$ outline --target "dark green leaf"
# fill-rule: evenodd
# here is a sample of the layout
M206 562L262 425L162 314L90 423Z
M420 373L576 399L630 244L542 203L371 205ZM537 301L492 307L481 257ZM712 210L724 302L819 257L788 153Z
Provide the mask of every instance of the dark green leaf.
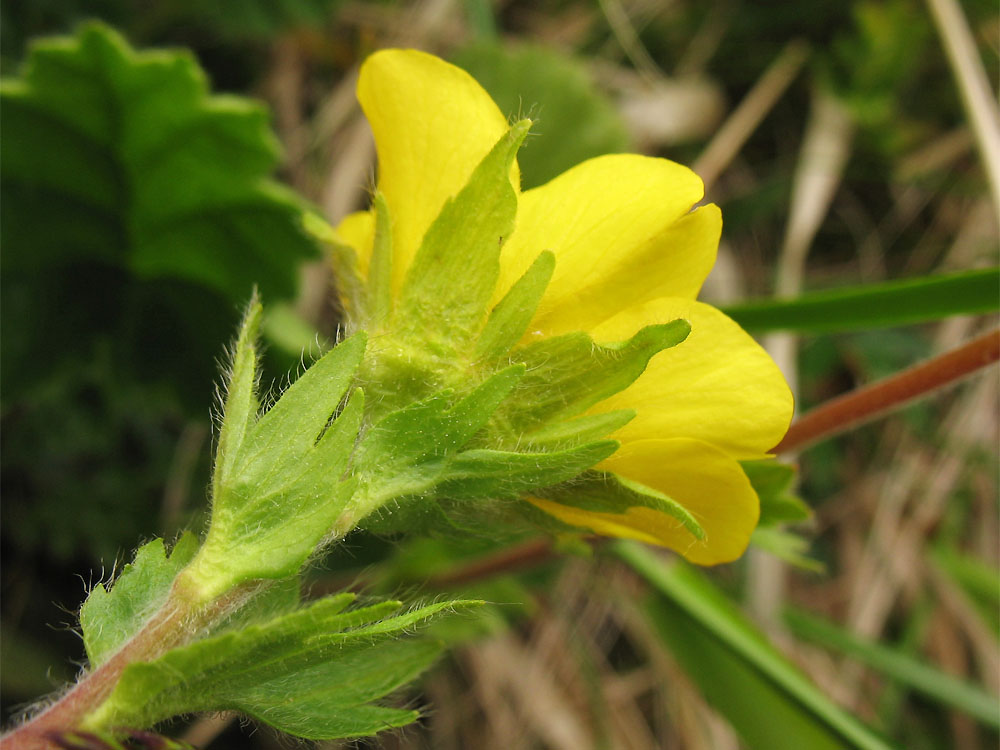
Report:
M176 542L168 558L162 539L155 539L139 548L133 562L126 565L109 590L99 583L91 592L81 609L80 620L86 652L92 669L103 663L138 631L148 618L156 612L165 601L175 577L193 558L198 548L198 539L192 534L186 533Z
M794 299L753 302L727 307L724 312L745 328L752 331L785 330L807 333L833 332L904 325L937 320L954 315L996 312L1000 307L1000 268L979 270L810 293Z
M278 144L269 131L267 113L261 105L233 97L210 97L205 77L192 56L184 52L136 52L113 31L99 24L86 24L74 36L35 42L21 77L2 83L2 237L5 269L40 270L84 259L132 270L137 276L183 278L216 289L234 301L244 299L255 283L270 297L291 296L297 285L296 262L316 252L301 228L302 204L292 193L265 178L278 160Z

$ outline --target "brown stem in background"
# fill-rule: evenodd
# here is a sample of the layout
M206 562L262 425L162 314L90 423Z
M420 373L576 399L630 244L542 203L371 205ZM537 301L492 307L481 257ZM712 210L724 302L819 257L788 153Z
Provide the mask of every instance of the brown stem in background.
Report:
M977 337L958 348L880 381L831 400L812 410L793 423L785 437L774 449L775 453L786 453L800 450L814 443L875 419L914 400L955 382L1000 359L1000 328Z

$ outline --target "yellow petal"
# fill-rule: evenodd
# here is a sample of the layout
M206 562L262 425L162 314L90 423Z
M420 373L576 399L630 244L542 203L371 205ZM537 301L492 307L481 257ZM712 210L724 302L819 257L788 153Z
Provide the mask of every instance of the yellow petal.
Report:
M477 165L509 128L507 120L484 90L466 72L434 56L414 50L383 50L370 56L361 67L358 85L358 98L374 133L379 165L378 185L388 204L393 225L393 288L397 291L426 231L447 199L460 191ZM515 188L519 187L518 171L514 164L511 177Z
M722 220L716 206L706 206L692 213L690 208L704 196L701 179L685 167L663 159L621 154L590 159L542 186L521 194L516 230L504 248L498 298L523 274L541 251L550 249L556 256L556 268L531 330L549 335L590 328L630 305L663 296L695 297L715 260Z
M336 239L346 244L356 251L358 263L358 269L363 276L367 275L373 244L375 227L374 214L370 211L354 212L343 218L335 230Z
M602 535L633 539L672 548L692 562L709 565L731 561L739 557L745 549L759 517L759 500L738 463L719 449L700 441L683 439L654 439L629 443L597 467L649 486L667 495L687 509L704 529L705 537L698 540L673 516L642 506L623 509L623 514L595 513L537 498L529 500L536 506L566 523L591 530Z
M600 411L629 408L637 410L636 417L612 436L624 443L651 438L689 437L709 442L738 459L758 458L774 447L784 435L792 415L793 403L790 391L780 371L765 351L733 321L713 307L694 301L670 298L657 300L630 309L609 320L591 332L597 341L622 341L644 325L682 318L691 322L691 332L684 342L653 357L644 373L631 386L594 407Z

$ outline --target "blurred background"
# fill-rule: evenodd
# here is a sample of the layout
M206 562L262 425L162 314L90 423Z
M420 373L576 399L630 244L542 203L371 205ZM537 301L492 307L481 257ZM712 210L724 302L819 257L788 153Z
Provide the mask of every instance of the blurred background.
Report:
M1 72L15 76L34 38L72 32L81 21L100 18L136 46L192 49L214 91L261 99L281 149L275 175L333 222L366 205L375 172L372 138L353 96L358 66L368 53L385 46L418 47L451 60L474 75L508 114L536 117L535 133L519 156L525 187L536 186L592 155L626 150L660 155L694 167L724 214L723 243L702 298L715 304L997 265L997 206L937 23L922 0L767 2L660 0L426 0L415 2L324 0L5 0L0 7ZM53 229L74 210L53 200L36 216L5 191L2 296L2 595L0 693L4 720L71 677L84 656L74 617L89 587L120 569L139 541L200 526L206 506L212 436L211 411L223 353L255 281L271 304L264 381L279 389L337 329L338 305L329 266L304 236L287 237L250 265L237 254L220 259L227 284L189 273L152 272L109 260L106 244L83 219ZM798 493L813 510L810 519L763 534L743 561L708 571L707 578L834 702L903 748L997 747L999 719L989 707L1000 689L997 375L994 369L882 421L813 447L799 457ZM310 573L314 593L350 586L378 595L475 595L493 602L482 615L437 626L454 650L399 702L428 709L420 724L374 740L323 747L443 748L761 748L771 705L738 666L713 660L695 635L669 634L670 606L650 602L647 587L614 557L574 549L553 557L537 546L508 548L492 540L388 540L357 534ZM771 333L764 341L797 391L799 411L949 348L996 323L994 317L958 317L934 324L802 337ZM274 733L213 716L166 730L212 749L286 747ZM995 87L1000 57L1000 13L994 0L962 2L978 61ZM24 228L60 232L59 252L36 257ZM744 715L698 682L702 667L724 683Z

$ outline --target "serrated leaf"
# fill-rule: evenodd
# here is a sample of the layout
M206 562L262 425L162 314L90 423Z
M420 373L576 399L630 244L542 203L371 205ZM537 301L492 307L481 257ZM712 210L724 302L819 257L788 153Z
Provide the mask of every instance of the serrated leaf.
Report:
M575 165L591 157L628 150L627 130L615 107L593 85L582 63L550 49L537 46L502 46L495 43L480 43L459 51L452 60L471 73L487 91L505 114L519 117L526 112L538 119L537 133L518 157L525 189L541 185Z
M366 350L364 334L357 334L329 351L300 377L265 414L246 428L241 440L224 443L234 453L218 456L214 489L212 519L206 541L196 561L185 574L200 596L207 600L240 583L256 579L281 579L295 575L346 507L354 489L354 481L345 474L363 418L363 394L357 389L339 412L335 414ZM252 369L233 370L242 379L231 384L222 436L229 436L230 402L238 393L237 403L244 403L255 382ZM234 360L251 362L252 337L242 335ZM236 412L233 418L243 420L245 409Z
M510 168L516 153L528 132L530 121L522 121L513 126L476 168L465 187L453 198L448 200L428 230L403 283L392 328L405 340L408 330L448 352L463 351L484 322L499 273L499 257L503 240L512 233L518 198L510 181Z
M770 526L780 523L802 521L811 517L812 511L806 503L794 493L793 488L797 473L795 466L772 459L740 461L741 467L751 483L760 500L760 517L757 525Z
M139 548L133 562L125 566L122 572L108 591L102 583L94 588L81 608L80 620L84 643L91 670L103 663L136 633L141 627L163 604L178 573L191 561L198 549L198 538L190 533L185 533L178 539L168 558L162 539L155 539Z
M83 721L86 729L126 725L150 725L175 715L197 711L234 710L244 712L299 736L328 739L373 733L388 726L398 726L416 718L415 712L402 712L370 705L412 679L432 662L438 651L437 645L400 638L403 633L447 610L479 604L475 602L440 602L387 618L401 603L386 602L357 610L342 611L353 595L343 594L265 623L206 639L168 652L156 661L130 665L107 701Z
M541 428L548 422L565 420L575 416L590 406L628 386L644 371L650 358L659 352L683 342L690 330L690 325L681 319L669 323L647 326L626 341L613 344L598 344L581 331L534 342L511 352L510 361L524 364L527 371L519 386L504 405L502 412L515 432L531 432Z
M492 311L477 342L475 353L476 358L488 361L502 356L522 338L536 311L550 280L555 267L555 255L549 251L543 251L524 274L514 285Z
M36 41L20 78L5 80L0 87L2 130L2 236L5 269L42 270L85 258L128 270L142 277L184 279L218 290L234 302L244 298L255 283L271 298L292 296L297 286L296 261L315 254L315 247L300 227L303 205L297 196L265 177L278 163L279 145L269 130L267 110L251 101L234 97L209 96L205 76L190 53L178 51L136 52L113 30L94 22L82 26L74 36Z
M631 507L645 507L670 516L682 523L695 539L703 539L704 531L692 514L680 504L657 490L608 472L590 471L562 486L541 489L533 493L540 498L592 513L623 515ZM545 513L529 511L537 522L554 530L573 529Z

